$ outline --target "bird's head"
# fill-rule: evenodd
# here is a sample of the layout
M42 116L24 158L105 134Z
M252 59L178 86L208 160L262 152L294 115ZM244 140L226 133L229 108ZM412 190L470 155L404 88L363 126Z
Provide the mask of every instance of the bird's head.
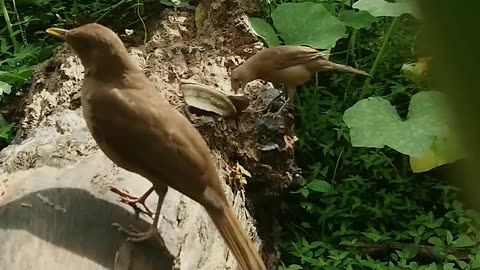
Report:
M244 65L241 65L232 70L230 78L231 82L231 86L232 90L237 94L240 89L243 94L243 91L246 85L247 84L251 81L255 79L253 75L252 77L251 71L248 68L248 67Z
M68 30L60 28L49 28L45 31L50 35L60 39L68 43L80 59L85 68L91 73L102 72L115 71L116 69L127 68L131 66L127 51L121 39L113 31L106 27L96 23L90 23L79 27Z

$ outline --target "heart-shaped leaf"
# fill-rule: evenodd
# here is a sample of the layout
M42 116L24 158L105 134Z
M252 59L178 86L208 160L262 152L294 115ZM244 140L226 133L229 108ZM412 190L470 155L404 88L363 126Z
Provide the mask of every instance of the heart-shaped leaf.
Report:
M269 23L264 20L260 18L249 18L249 20L251 27L256 35L262 39L268 47L272 47L281 45L280 41L277 36L273 28Z
M334 16L321 4L308 2L302 3L285 3L278 6L272 13L272 17L275 27L286 44L291 45L307 45L317 49L328 49L333 47L338 39L342 38L345 33L346 29L343 23Z
M451 163L463 157L462 152L459 148L455 140L451 136L448 138L437 138L434 142L429 150L424 154L418 157L410 157L410 165L414 173L424 172L440 166L446 164Z
M376 17L386 16L391 17L397 17L407 13L409 13L413 15L417 15L414 8L413 4L405 1L401 2L391 3L393 2L388 2L384 0L360 0L355 2L352 7L360 10L369 12L372 15Z
M426 135L441 137L447 137L450 135L449 128L449 124L451 120L450 114L447 110L447 106L445 96L443 93L436 91L422 91L412 96L410 103L407 119L408 123L420 132Z
M339 19L347 26L351 27L355 29L359 29L363 28L368 30L374 22L378 21L378 19L369 13L365 11L361 11L359 12L352 10L345 10L340 14Z
M426 91L415 94L410 103L409 113L406 121L402 121L395 108L391 105L389 101L380 97L373 97L361 100L345 111L343 119L350 129L350 136L352 145L356 147L370 147L381 148L386 145L406 155L417 157L425 153L431 146L436 137L445 137L449 136L448 121L449 118L444 109L444 98L442 93L434 91Z

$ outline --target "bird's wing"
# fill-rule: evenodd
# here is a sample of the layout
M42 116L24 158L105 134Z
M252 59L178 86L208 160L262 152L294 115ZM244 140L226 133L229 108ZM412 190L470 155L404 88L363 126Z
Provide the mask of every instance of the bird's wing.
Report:
M277 47L273 47L268 50L272 50L270 60L273 64L275 69L282 69L288 67L307 63L308 62L319 58L323 58L322 53L312 48L303 46L281 46Z
M91 99L92 118L94 129L100 144L106 145L106 154L113 160L125 165L126 169L139 173L148 178L156 177L170 186L188 195L189 190L203 190L207 175L211 170L208 160L211 154L209 149L202 137L189 121L166 101L156 89L113 89L109 91L98 91L95 97Z

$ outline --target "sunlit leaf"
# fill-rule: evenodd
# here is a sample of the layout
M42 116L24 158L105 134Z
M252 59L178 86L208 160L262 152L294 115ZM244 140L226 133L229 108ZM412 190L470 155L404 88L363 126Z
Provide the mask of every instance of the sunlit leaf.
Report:
M417 15L418 16L416 11L414 5L410 2L405 1L392 3L393 2L388 2L384 0L360 0L355 2L352 7L361 10L369 12L372 15L376 17L384 16L393 17L397 17L409 13L413 15Z
M458 146L458 142L456 142L454 138L450 137L451 138L437 138L434 142L429 150L424 154L418 157L410 157L410 164L413 172L415 173L428 171L439 166L446 164L451 163L461 158L465 158Z
M11 92L11 85L8 84L8 83L1 81L0 82L0 96L4 94L10 94Z
M254 33L258 36L266 43L267 47L272 47L281 45L280 41L277 36L273 28L269 23L264 20L260 18L249 18L249 20L251 27L254 31Z
M373 97L361 100L345 111L343 119L350 129L350 134L351 142L354 147L370 147L381 148L386 145L406 155L417 157L425 153L431 146L436 136L446 137L449 135L448 122L449 118L444 108L444 98L442 93L434 91L425 91L417 93L413 96L411 101L407 120L402 121L395 108L391 105L389 101L380 97Z
M334 46L337 40L344 36L346 29L343 23L330 13L322 4L309 2L302 3L285 3L278 6L271 14L275 27L286 44L291 45L307 45L319 49L328 49Z
M347 26L351 27L355 29L359 29L363 28L368 30L374 22L378 21L378 19L369 13L365 11L361 11L359 12L351 10L345 10L340 14L339 19Z

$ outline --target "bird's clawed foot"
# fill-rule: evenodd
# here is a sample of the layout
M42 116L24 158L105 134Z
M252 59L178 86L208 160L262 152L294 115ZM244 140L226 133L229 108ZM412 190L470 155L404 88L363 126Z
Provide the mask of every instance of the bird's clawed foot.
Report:
M272 105L273 102L270 103L266 106L261 108L256 111L257 113L261 113L265 115L271 115L275 113L270 113L269 110L271 109Z
M272 116L273 118L274 119L280 115L283 111L287 109L287 106L291 104L291 103L290 99L287 99L282 105L278 111L274 113L266 113L263 115L268 116Z
M120 196L120 201L129 205L136 211L138 211L145 214L151 218L153 219L154 213L145 205L146 196L143 196L139 198L130 195L112 186L110 186L110 191L114 192ZM144 210L137 206L137 204L140 204L146 209Z
M269 111L273 103L283 95L281 94L279 94L271 100L265 107L261 108L255 112L260 113L268 114L269 113L265 113Z
M135 227L136 226L130 225L129 224L128 229L118 223L113 223L112 226L117 228L120 232L124 233L129 236L126 240L134 242L139 242L147 240L153 238L158 239L156 240L160 239L160 235L156 227L155 226L151 226L149 230L145 232L142 232Z
M283 110L278 110L278 111L274 113L270 113L269 111L269 113L265 113L264 116L268 116L266 117L270 116L274 119L280 116Z

